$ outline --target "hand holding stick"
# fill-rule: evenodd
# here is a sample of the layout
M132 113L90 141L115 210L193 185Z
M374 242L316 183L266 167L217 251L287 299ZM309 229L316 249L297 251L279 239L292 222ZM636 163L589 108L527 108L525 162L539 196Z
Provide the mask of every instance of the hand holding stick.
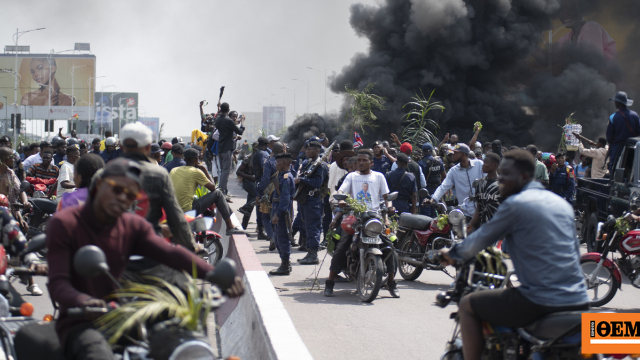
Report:
M580 134L575 133L571 133L575 136L594 146L597 145L595 142L585 137Z

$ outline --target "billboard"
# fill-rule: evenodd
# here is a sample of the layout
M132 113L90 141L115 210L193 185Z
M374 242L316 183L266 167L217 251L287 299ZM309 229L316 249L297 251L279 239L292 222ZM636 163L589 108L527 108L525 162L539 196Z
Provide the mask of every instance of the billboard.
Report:
M153 140L154 142L158 140L159 129L160 127L160 122L159 118L155 117L141 117L140 116L139 121L151 129L153 133Z
M134 122L138 121L138 93L122 92L96 92L94 101L95 105L95 112L94 117L97 127L104 129L112 129L114 134L118 134L121 127L130 122Z
M285 126L285 119L286 107L269 106L265 106L263 109L263 128L267 135L276 134Z
M0 111L0 118L6 118L6 113L11 114L16 108L10 104L17 103L24 119L28 109L29 117L35 119L44 119L65 120L77 113L80 120L88 120L92 103L95 83L91 80L95 75L95 68L96 58L92 55L54 55L49 59L47 54L17 54L17 69L15 54L0 54L0 109L6 106L5 111ZM17 99L14 98L14 81L16 72L18 77Z

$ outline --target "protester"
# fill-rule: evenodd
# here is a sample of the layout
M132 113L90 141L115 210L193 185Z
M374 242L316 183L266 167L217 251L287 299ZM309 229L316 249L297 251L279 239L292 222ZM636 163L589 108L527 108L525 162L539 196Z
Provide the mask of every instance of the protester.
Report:
M258 149L258 143L257 141L252 144L252 153L244 158L236 173L237 177L242 180L242 187L247 193L247 199L245 204L237 210L239 213L243 214L242 225L243 229L247 229L250 218L256 203L256 180L253 162L253 157ZM261 215L258 211L257 216Z
M88 153L89 151L88 144L86 142L82 141L79 145L80 155L81 156Z
M633 100L629 99L625 92L619 91L614 97L608 100L613 101L617 110L614 114L613 113L610 117L606 132L606 137L610 148L609 171L615 163L624 146L625 142L628 138L640 135L640 118L636 112L630 111L627 107L633 105Z
M110 130L106 130L104 134L104 138L101 142L100 150L101 152L105 150L106 148L106 139L113 137L113 132Z
M75 174L74 166L77 161L80 157L80 153L79 149L73 146L69 146L71 147L66 148L66 156L67 160L64 160L60 168L58 179L58 185L56 195L59 202L64 193L72 192L75 190L76 186L74 182L74 172Z
M392 203L397 213L406 213L417 214L417 209L416 205L417 201L417 190L415 176L408 171L407 167L410 160L406 154L402 153L397 156L397 162L398 166L396 170L387 173L386 177L387 185L391 192L399 192L398 197Z
M51 152L52 146L50 142L46 141L42 141L39 145L37 144L32 144L31 147L32 155L23 162L23 166L26 172L31 167L36 164L42 163L42 154L46 151Z
M8 200L9 204L22 203L26 210L30 209L30 204L25 193L20 190L20 186L21 182L13 170L13 165L14 158L10 148L4 147L0 147L0 194L4 195ZM19 209L9 209L18 223L20 224L21 228L26 230L28 229L28 225L24 219L23 219Z
M536 168L534 176L534 180L540 181L545 187L549 187L549 177L546 165L536 158L539 152L536 146L531 144L526 147L527 151L531 152L536 162Z
M53 162L56 166L61 167L63 163L66 158L66 153L67 145L66 141L61 139L57 141L57 142L53 144L55 148L55 152L53 156Z
M100 149L101 145L101 142L99 138L94 138L92 142L92 148L91 153L98 155L100 155L101 151Z
M80 157L74 165L73 183L76 185L75 191L71 192L63 193L59 202L57 210L60 210L71 206L82 205L85 203L88 196L88 189L94 175L98 170L103 168L105 164L101 157L96 154L90 153Z
M383 175L390 171L391 171L391 167L396 161L395 157L390 156L387 150L383 145L381 141L375 141L373 148L374 156L372 170L382 173Z
M475 228L477 228L489 221L494 215L503 199L499 193L498 175L497 170L500 164L501 160L499 156L492 152L486 154L482 167L482 172L488 175L473 183L475 197L476 207L472 220L468 223L468 231L470 232Z
M226 195L228 194L227 186L231 165L231 159L234 148L234 144L235 134L243 134L245 129L244 124L244 117L241 118L241 124L239 128L234 121L229 116L229 104L225 102L220 105L220 112L214 124L219 133L218 154L220 165L220 171L219 186L221 191Z
M56 181L46 181L44 182L40 181L36 181L36 179L43 180L48 180L57 179L59 175L59 168L52 164L53 156L52 152L48 150L41 155L42 162L34 165L29 168L26 173L27 180L33 184L38 184L51 185Z
M187 165L183 159L184 149L182 145L178 144L171 145L171 150L170 154L172 159L164 164L164 168L170 173L174 168ZM170 157L168 153L167 158Z
M23 160L19 154L14 150L12 148L12 141L10 137L5 135L5 136L0 137L0 147L6 147L11 149L13 158L13 170L16 176L22 181L25 179L25 170L23 164Z
M609 149L606 138L602 137L599 137L597 142L590 141L589 144L596 147L593 149L586 149L581 141L579 145L579 150L580 154L589 157L593 159L591 167L590 177L595 179L599 179L603 178L606 173L606 155Z
M160 146L154 143L155 144L151 144L150 154L149 159L153 164L157 165L161 165L162 161L162 157L164 153L160 147Z

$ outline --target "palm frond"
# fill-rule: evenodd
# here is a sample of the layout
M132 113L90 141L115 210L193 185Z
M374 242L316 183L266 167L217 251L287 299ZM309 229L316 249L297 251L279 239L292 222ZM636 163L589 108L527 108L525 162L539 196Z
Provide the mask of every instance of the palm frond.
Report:
M435 91L434 89L428 98L420 90L420 94L416 93L410 102L403 105L403 109L409 107L408 112L402 117L407 122L402 134L402 141L411 143L413 147L421 147L423 143L430 142L435 146L439 142L435 135L439 127L436 121L426 117L430 112L439 110L444 112L445 108L441 103L437 101L432 102L432 98Z

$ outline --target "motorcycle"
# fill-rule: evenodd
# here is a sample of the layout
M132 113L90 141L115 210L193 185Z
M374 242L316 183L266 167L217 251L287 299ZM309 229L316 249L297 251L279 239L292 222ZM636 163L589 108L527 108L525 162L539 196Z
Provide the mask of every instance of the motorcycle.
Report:
M217 353L208 342L206 319L201 315L198 319L200 331L192 331L182 327L180 319L163 316L137 325L137 330L127 334L117 343L111 346L116 359L162 360L203 359L218 360ZM53 322L39 322L32 318L25 318L11 322L11 332L5 331L1 334L6 353L18 360L43 359L63 359L61 346L56 335ZM216 309L225 301L220 290L226 290L233 284L236 273L236 266L232 259L224 259L217 264L215 269L207 274L206 280L216 286L203 290L211 293L210 303L199 307L200 311L208 306L212 309ZM109 269L105 256L101 249L91 244L79 249L74 256L73 265L76 272L89 277L107 275L120 287L119 282L110 276ZM92 319L115 310L114 304L106 308L98 308L92 307L67 309L68 316Z
M434 219L423 215L414 215L406 213L401 214L398 221L398 247L396 251L398 258L400 275L407 281L414 281L421 275L424 269L442 271L450 276L443 265L435 259L435 255L443 248L449 248L466 236L466 221L465 216L459 207L448 207L443 203L437 203L441 213L448 213L446 224L439 224L438 218ZM426 189L420 189L420 199L428 198L429 194Z
M30 239L37 235L46 233L46 225L49 219L55 212L57 208L57 204L55 201L51 200L45 196L42 197L32 197L28 198L31 208L27 211L23 211L22 216L29 226L28 231L25 232L25 236ZM21 191L26 191L32 185L23 180L20 187ZM15 209L23 209L23 204L16 203L10 205Z
M570 359L582 359L581 352L581 311L553 313L545 316L524 328L515 329L483 323L483 328L485 343L483 350L482 359ZM503 289L511 284L510 278L513 273L512 269L503 275L486 272L481 263L474 258L461 264L456 264L457 273L452 289L437 295L436 300L436 305L443 308L452 302L458 303L462 297L474 292L493 289ZM455 322L452 336L446 345L445 352L440 359L447 360L463 360L461 331L458 313L454 312L450 315ZM435 256L440 261L441 255Z
M210 230L215 220L214 218L206 216L196 216L196 210L186 211L185 216L195 237L196 242L203 244L206 255L206 259L209 264L214 265L223 257L223 246L220 240L223 237L214 231Z
M607 304L621 287L622 281L621 272L627 276L634 287L640 288L640 230L631 230L625 233L616 226L617 219L610 214L605 223L599 222L596 228L596 242L604 242L602 253L594 252L583 254L580 261L581 267L587 283L591 307L598 307ZM613 257L616 252L620 254L619 258ZM611 254L611 259L607 258Z
M371 302L376 298L379 291L388 278L389 274L394 274L396 270L395 250L391 240L383 234L384 227L383 222L388 210L384 204L379 211L365 211L358 215L349 215L342 218L341 227L345 233L352 236L352 241L347 252L347 267L344 272L348 280L357 282L357 293L362 302ZM339 201L347 200L348 194L333 194L334 198ZM398 192L387 195L388 202L397 199ZM393 269L386 264L390 258ZM345 213L350 209L345 207Z

